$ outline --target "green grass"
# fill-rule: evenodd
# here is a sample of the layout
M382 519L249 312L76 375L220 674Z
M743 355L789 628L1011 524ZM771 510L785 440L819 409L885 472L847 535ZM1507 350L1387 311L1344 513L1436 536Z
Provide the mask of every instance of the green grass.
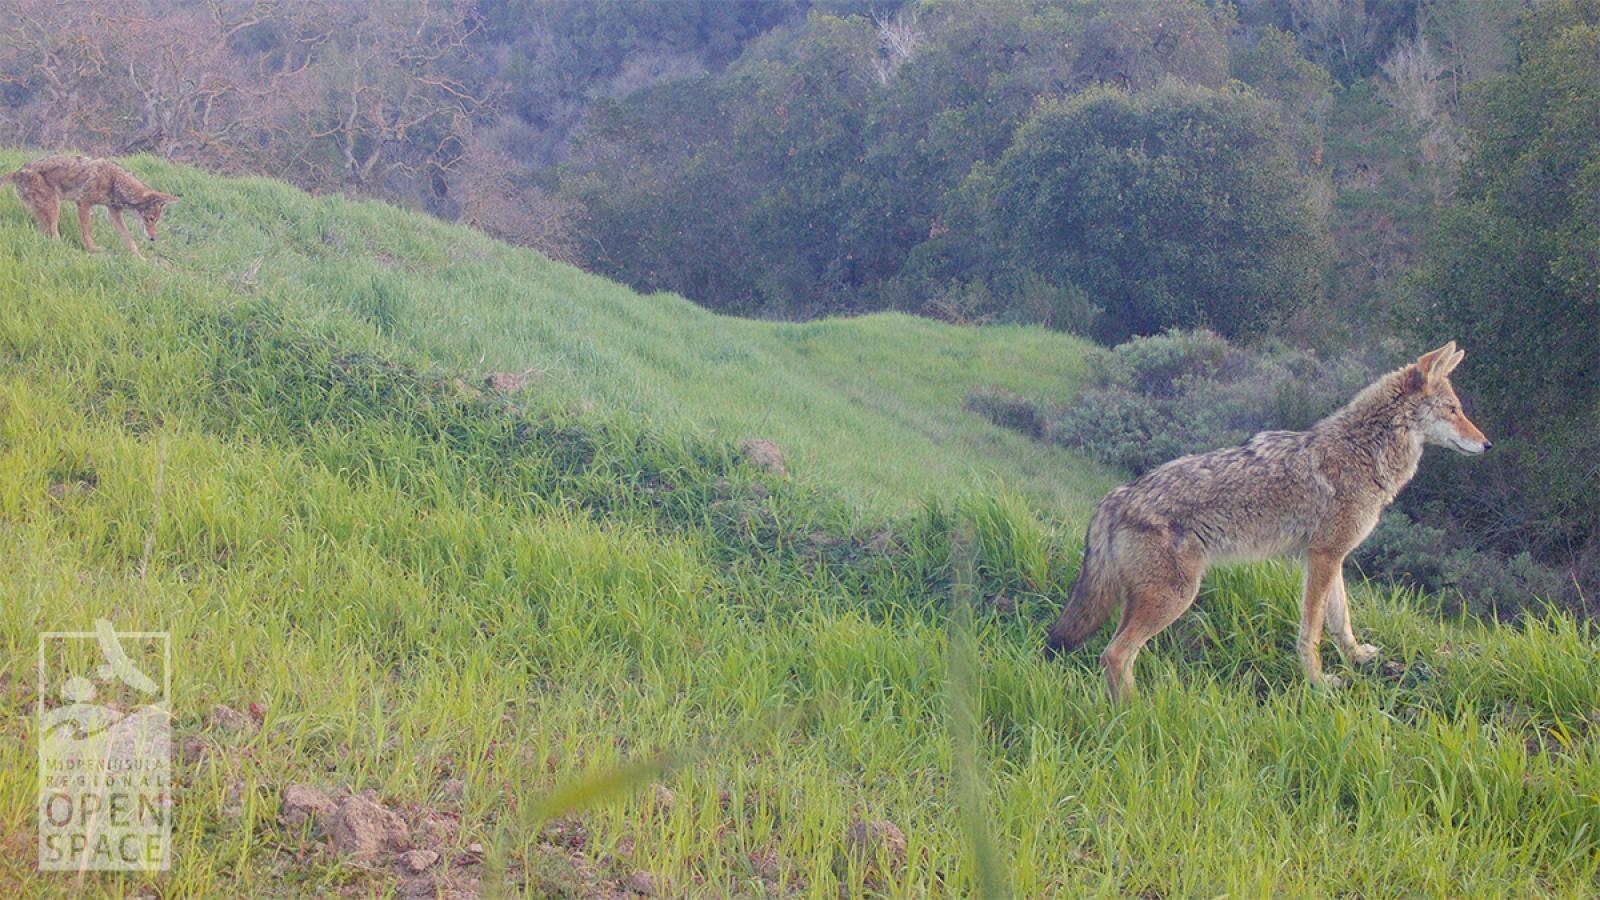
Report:
M1394 667L1356 673L1328 660L1352 684L1330 696L1303 687L1292 652L1298 575L1287 565L1218 571L1195 609L1141 657L1139 702L1109 708L1089 648L1059 663L1042 659L1039 638L1073 574L1083 505L1107 480L1066 457L1034 456L959 411L960 394L976 380L1034 394L1069 391L1079 375L1071 341L1026 330L963 331L895 317L801 325L728 322L666 297L644 298L465 231L373 205L310 198L266 181L230 181L146 163L139 168L186 198L172 210L164 266L41 240L17 204L0 204L0 896L76 895L74 880L34 872L33 656L39 631L83 629L96 617L173 634L176 734L209 747L201 761L176 766L174 868L163 876L91 874L89 893L119 896L385 895L394 874L331 853L312 833L276 824L280 789L291 782L374 790L386 803L460 815L442 851L484 843L486 861L452 870L492 892L584 896L645 870L672 896L956 896L1001 884L1023 896L1589 896L1600 890L1600 653L1592 628L1555 615L1512 628L1439 620L1404 592L1356 589L1357 627ZM908 864L851 853L846 836L854 819L890 819L908 836ZM740 462L733 441L758 434L786 443L799 475L782 480ZM471 373L537 365L547 374L533 391L509 398L476 390ZM228 732L207 715L213 704L263 710L260 731ZM677 792L670 810L654 804L650 779ZM442 785L457 776L467 784L459 802Z
M1040 400L1069 395L1085 377L1085 341L1028 327L958 328L898 314L805 323L759 322L716 315L673 295L640 296L617 284L489 239L483 234L376 203L312 197L267 178L224 180L141 157L129 165L143 179L183 198L164 219L155 252L179 269L284 303L312 317L334 312L360 319L382 335L441 364L468 371L530 372L542 391L733 439L767 438L782 446L797 477L817 479L873 507L908 512L927 498L1003 481L1043 503L1083 516L1115 480L1082 456L994 428L960 406L964 392L977 385L998 385ZM95 213L96 242L114 256L124 253L102 212ZM0 170L9 171L32 154L3 152ZM24 221L21 206L5 198L8 220Z

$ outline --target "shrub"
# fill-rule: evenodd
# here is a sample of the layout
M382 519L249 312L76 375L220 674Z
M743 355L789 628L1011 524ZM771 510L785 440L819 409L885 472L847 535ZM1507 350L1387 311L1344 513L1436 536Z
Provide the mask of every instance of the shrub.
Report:
M1442 600L1444 611L1507 619L1538 609L1540 601L1569 606L1577 599L1567 578L1560 571L1541 564L1526 552L1508 556L1463 544L1463 534L1414 520L1399 508L1387 510L1369 538L1352 553L1352 560L1365 575L1384 577L1404 585L1418 588Z
M996 387L978 387L968 391L963 402L964 408L981 416L995 425L1019 432L1030 437L1039 438L1044 436L1046 420L1044 411L1035 403L1011 391Z
M1247 92L1209 89L1169 82L1136 94L1096 88L1057 105L1046 104L1024 125L992 169L973 176L980 184L957 195L979 200L972 214L1015 271L1036 273L1056 285L1075 285L1105 308L1096 329L1110 339L1152 333L1165 328L1209 326L1226 335L1258 334L1322 290L1320 228L1306 203L1293 151L1283 136L1280 116L1271 103Z
M1052 440L1081 450L1109 464L1140 473L1171 458L1241 442L1262 429L1306 428L1339 407L1401 353L1397 344L1375 347L1369 359L1351 356L1325 361L1306 351L1282 349L1253 353L1235 346L1210 331L1175 331L1134 339L1103 353L1092 365L1099 374L1096 385L1051 417L1047 432Z
M1099 460L1136 472L1142 472L1182 453L1185 442L1181 424L1173 416L1170 402L1151 398L1121 387L1085 391L1070 405L1059 411L1048 425L1047 436L1052 441L1081 450Z

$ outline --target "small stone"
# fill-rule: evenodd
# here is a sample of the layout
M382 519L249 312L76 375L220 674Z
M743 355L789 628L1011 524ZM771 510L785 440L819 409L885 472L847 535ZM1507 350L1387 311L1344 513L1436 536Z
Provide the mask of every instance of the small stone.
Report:
M908 843L904 834L892 821L880 820L857 820L849 827L846 837L846 846L855 857L864 861L872 861L880 852L891 868L897 869L905 864L908 854Z
M648 897L654 897L657 893L657 884L654 875L647 871L640 870L634 873L627 880L627 888L634 893Z
M438 885L432 876L425 874L402 876L395 896L409 900L422 900L422 898L437 898L441 896Z
M333 800L323 791L307 785L292 784L283 789L280 803L279 822L286 826L295 827L308 821L319 822L325 820L336 812L337 807Z
M453 814L430 809L416 811L408 820L412 838L414 844L429 846L454 843L459 829L459 818Z
M440 854L436 851L424 849L413 849L400 855L399 864L404 871L414 875L422 873L439 861Z
M235 733L253 732L256 724L247 715L222 704L217 704L212 707L210 714L211 722L226 732Z
M243 781L234 781L229 785L220 811L225 817L236 818L242 816L242 809L244 786Z
M440 785L441 793L445 799L457 802L464 800L466 786L463 778L450 778L443 781Z
M782 870L782 859L776 851L766 850L764 851L754 851L749 854L749 860L752 867L762 879L775 882L781 880Z
M187 765L197 765L202 761L209 751L208 745L201 739L192 735L184 738L180 743L179 748L181 761Z
M770 440L758 439L745 440L741 445L741 449L752 463L782 477L787 474L782 450Z
M655 807L659 810L664 811L670 811L675 804L676 798L674 792L665 786L658 784L653 784L653 798Z
M524 387L524 379L521 375L505 372L494 372L487 375L485 379L485 386L497 392L505 394L512 393Z
M354 796L345 801L332 818L328 829L335 849L358 857L371 858L387 851L398 851L406 849L409 842L409 832L404 822L397 814L365 796Z

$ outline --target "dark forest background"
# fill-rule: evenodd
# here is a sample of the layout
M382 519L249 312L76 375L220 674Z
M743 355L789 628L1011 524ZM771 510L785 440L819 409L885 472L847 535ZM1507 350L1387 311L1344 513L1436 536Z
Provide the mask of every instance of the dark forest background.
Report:
M1600 613L1600 53L1600 0L1471 3L1406 0L838 2L560 2L553 0L399 3L128 2L96 5L7 0L0 44L0 120L12 144L104 154L148 152L222 172L267 174L315 191L377 197L464 222L648 291L671 290L726 313L791 319L895 309L961 323L1021 321L1086 335L1106 345L1096 388L1055 409L980 390L966 400L980 414L1137 471L1166 453L1215 446L1259 428L1307 425L1375 373L1452 338L1469 352L1458 385L1497 449L1478 461L1436 457L1363 551L1363 566L1452 596L1474 612L1514 614L1528 594Z

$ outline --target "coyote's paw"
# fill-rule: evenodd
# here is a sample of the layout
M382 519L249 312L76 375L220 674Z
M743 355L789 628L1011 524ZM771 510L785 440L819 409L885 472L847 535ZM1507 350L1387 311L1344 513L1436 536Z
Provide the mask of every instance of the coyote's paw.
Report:
M1323 676L1317 687L1325 691L1336 691L1342 688L1344 683L1343 680L1336 675L1329 674Z
M1352 663L1359 665L1363 665L1368 663L1375 659L1379 654L1379 648L1370 644L1359 644L1349 652L1349 657Z

